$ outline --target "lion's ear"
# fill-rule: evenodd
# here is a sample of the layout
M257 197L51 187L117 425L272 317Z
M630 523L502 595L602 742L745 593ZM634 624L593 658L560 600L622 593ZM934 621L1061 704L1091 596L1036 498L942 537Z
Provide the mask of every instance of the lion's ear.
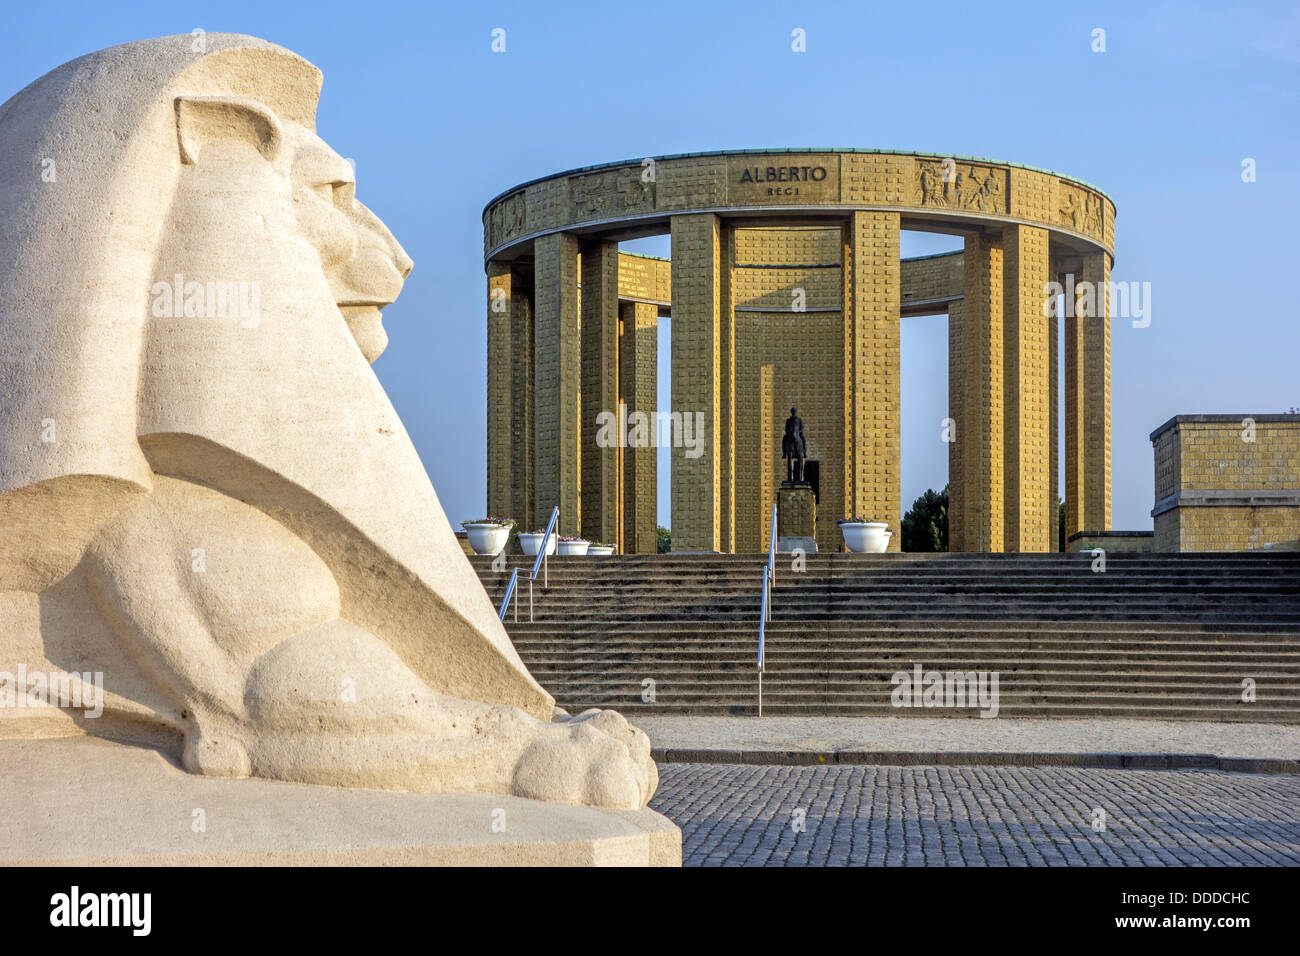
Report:
M204 144L212 141L244 142L255 147L266 160L274 161L279 154L283 141L283 132L278 118L263 104L251 99L229 96L183 96L175 99L178 139L181 161L185 164L196 164Z

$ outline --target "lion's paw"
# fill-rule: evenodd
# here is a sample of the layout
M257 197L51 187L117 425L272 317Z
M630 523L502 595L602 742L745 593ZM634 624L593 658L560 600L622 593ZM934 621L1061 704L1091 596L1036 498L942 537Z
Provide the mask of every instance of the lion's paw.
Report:
M588 805L616 809L639 809L645 806L658 784L657 768L651 758L649 738L614 711L590 710L576 717L559 719L544 727L538 738L524 750L514 770L511 790L515 795L544 801Z
M205 733L192 728L186 735L182 764L188 772L209 776L244 778L251 774L251 763L246 747L232 735Z

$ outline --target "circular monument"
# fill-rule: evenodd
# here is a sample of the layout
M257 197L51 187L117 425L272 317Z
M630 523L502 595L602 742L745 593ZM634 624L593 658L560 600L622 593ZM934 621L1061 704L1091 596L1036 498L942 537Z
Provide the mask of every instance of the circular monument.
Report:
M808 426L807 470L817 492L817 542L837 548L839 516L884 521L900 540L899 321L906 316L947 314L949 334L949 420L935 425L949 444L950 538L954 551L1055 551L1057 467L1065 468L1067 531L1110 528L1109 288L1115 207L1103 192L1083 181L1027 166L959 156L847 149L696 152L572 169L501 192L484 210L485 264L488 276L488 509L534 525L558 503L564 532L619 544L626 553L655 551L655 448L672 445L672 531L675 550L759 551L767 549L768 519L782 475L780 433L786 409L797 405ZM900 261L899 236L903 229L961 235L959 252ZM657 322L672 317L672 409L655 407ZM619 252L619 242L659 234L671 235L671 261ZM1095 308L1057 310L1054 282L1064 289L1100 289ZM1066 460L1054 453L1063 383ZM1056 355L1064 348L1065 382L1058 383Z

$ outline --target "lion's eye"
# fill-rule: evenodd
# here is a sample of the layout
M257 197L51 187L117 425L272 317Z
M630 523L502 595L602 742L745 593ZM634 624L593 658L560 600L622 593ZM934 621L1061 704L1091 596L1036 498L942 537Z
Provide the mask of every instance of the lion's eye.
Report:
M337 181L330 183L323 183L311 187L313 192L322 199L338 208L346 209L351 206L354 196L355 184L347 181Z

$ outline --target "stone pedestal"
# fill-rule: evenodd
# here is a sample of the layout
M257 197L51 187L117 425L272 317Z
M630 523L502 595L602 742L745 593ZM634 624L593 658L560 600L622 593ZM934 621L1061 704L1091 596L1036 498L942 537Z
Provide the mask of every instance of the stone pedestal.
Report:
M783 481L778 490L778 532L777 551L787 552L800 548L808 553L817 552L817 545L815 539L816 515L816 504L813 489L810 483Z
M0 867L41 865L104 866L380 866L538 865L543 866L680 866L681 834L672 821L649 809L633 811L553 804L497 794L426 794L337 788L268 780L208 777L188 774L157 751L86 737L0 741L0 818L5 821L5 839L0 846Z

